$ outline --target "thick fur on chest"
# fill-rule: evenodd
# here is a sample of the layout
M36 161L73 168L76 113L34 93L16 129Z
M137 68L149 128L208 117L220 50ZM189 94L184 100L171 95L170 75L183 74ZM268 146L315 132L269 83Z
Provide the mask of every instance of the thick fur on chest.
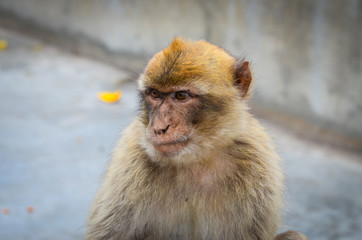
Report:
M211 236L223 236L223 233L216 233L213 229L229 229L234 228L234 230L227 232L240 232L241 224L234 224L236 219L240 219L240 215L242 215L241 202L225 199L222 202L219 196L220 188L216 193L209 189L204 189L197 187L190 189L183 189L181 187L175 191L176 186L165 186L162 190L158 189L152 189L149 185L149 190L140 195L140 200L133 199L131 205L136 204L135 206L138 211L133 215L134 220L132 224L135 224L131 228L135 237L147 236L151 239L212 239ZM149 199L145 202L141 199ZM223 227L224 223L228 225ZM174 190L170 191L171 187Z
M270 207L277 209L278 211L279 207L273 199L279 194L275 192L270 188L260 185L256 185L242 178L239 173L214 179L203 176L197 176L197 173L188 175L169 169L155 169L150 172L151 167L147 165L148 172L141 182L135 180L129 188L122 192L122 200L118 210L132 212L129 220L129 239L136 239L218 239L240 239L240 233L244 234L245 239L253 239L252 230L256 228L253 224L255 218L259 221L270 221L267 219L276 219L275 213ZM269 232L270 229L263 229Z

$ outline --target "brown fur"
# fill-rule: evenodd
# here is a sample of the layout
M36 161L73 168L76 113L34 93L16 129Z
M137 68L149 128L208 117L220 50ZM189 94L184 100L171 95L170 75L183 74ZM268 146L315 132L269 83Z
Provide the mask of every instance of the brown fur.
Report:
M282 206L283 175L279 166L280 159L263 128L248 112L245 100L248 96L251 76L247 62L239 62L222 49L204 41L190 42L178 38L166 49L157 54L149 63L139 82L142 99L142 113L126 130L114 152L108 171L91 210L88 222L87 239L126 239L217 240L221 239L270 240L275 236L280 219L280 210ZM170 148L163 146L168 151L158 150L155 144L165 141L172 141L186 135L190 136L185 146ZM185 101L177 101L170 96L181 89L189 91L192 97ZM149 88L158 90L163 98L151 98Z

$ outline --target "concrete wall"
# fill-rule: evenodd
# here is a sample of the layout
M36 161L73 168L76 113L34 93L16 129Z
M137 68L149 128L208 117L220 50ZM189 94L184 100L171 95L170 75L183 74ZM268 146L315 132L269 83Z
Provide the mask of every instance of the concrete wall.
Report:
M362 1L356 0L276 0L272 1L264 0L211 0L185 0L181 1L173 0L143 1L137 0L0 0L0 10L14 13L19 17L36 24L41 27L68 35L85 37L102 45L112 52L150 56L167 45L174 36L182 35L187 38L196 39L205 39L222 46L236 56L245 57L252 61L256 79L256 88L255 101L269 107L296 115L324 126L362 140Z

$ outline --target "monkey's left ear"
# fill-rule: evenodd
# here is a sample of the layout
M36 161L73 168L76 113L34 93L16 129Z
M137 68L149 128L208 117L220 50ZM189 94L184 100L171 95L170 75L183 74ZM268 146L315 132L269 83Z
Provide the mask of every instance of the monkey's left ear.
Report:
M234 67L234 83L236 87L240 90L242 98L248 98L251 94L250 87L252 80L252 75L249 66L249 62L247 61L240 60L235 62Z

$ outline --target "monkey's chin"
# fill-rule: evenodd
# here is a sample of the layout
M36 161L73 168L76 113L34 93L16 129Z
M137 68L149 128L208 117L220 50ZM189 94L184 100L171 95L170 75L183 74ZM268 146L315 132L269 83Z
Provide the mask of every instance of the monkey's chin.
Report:
M187 144L187 142L178 142L176 143L156 144L153 144L154 148L160 153L165 156L167 156L169 157L177 155L178 153L184 149Z

